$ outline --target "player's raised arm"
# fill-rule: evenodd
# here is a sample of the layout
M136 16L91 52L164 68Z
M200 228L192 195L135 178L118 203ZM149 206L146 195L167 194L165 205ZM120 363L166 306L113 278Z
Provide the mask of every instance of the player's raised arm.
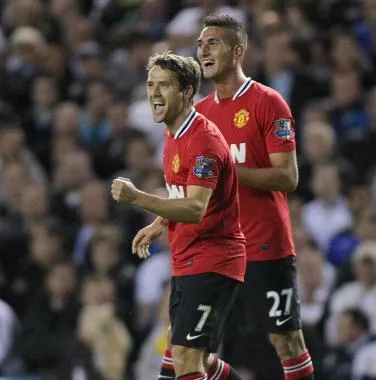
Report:
M146 193L136 188L130 180L123 178L116 178L112 184L112 194L114 199L119 203L136 205L157 215L172 221L191 223L199 223L202 219L206 211L208 203L212 193L212 189L200 186L187 186L187 197L182 199L169 199Z
M260 98L259 108L258 123L263 132L266 146L269 156L271 168L247 168L241 166L237 167L237 171L239 182L243 184L259 190L272 191L280 191L291 192L295 190L298 184L298 172L295 143L294 119L288 106L279 94L275 92L271 92Z

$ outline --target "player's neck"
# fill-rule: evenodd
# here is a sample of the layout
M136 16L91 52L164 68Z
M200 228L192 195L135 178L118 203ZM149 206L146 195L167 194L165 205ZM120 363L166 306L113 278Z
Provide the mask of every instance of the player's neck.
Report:
M247 78L242 69L239 67L233 71L226 77L218 82L214 81L214 88L217 94L218 99L232 98L240 87L247 79Z
M193 106L194 105L190 104L183 108L183 110L179 114L174 121L169 122L165 122L165 125L168 130L170 135L175 135L175 134L179 129L187 118L190 113L193 109Z

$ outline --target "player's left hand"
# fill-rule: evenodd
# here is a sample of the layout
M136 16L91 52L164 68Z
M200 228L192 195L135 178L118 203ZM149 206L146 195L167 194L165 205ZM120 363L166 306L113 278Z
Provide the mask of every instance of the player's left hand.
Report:
M115 178L112 183L111 190L113 199L119 203L128 204L133 204L137 197L139 190L135 186L129 179L121 177Z

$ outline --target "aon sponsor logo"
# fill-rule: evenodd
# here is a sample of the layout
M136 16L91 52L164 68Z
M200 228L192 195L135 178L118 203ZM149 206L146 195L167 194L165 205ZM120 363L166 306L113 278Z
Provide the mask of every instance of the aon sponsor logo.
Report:
M166 182L166 186L168 193L168 195L170 199L185 198L184 187L180 185L170 185L167 183Z
M230 148L233 159L236 163L245 163L246 161L246 143L242 143L238 144L230 144Z

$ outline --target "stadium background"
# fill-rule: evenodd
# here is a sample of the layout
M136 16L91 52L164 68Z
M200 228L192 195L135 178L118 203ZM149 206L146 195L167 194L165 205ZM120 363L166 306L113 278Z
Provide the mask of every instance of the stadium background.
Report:
M135 209L117 206L110 198L110 179L120 175L130 178L143 190L164 195L161 167L162 126L153 124L145 93L145 65L150 54L169 48L178 53L195 55L195 41L202 16L214 12L228 13L242 20L251 37L244 67L250 76L278 90L288 102L296 118L300 183L290 202L298 260L303 322L319 379L342 379L354 369L353 380L368 372L376 376L375 361L367 361L376 351L372 336L376 331L376 83L376 0L246 0L242 1L198 0L3 0L0 5L0 307L0 374L7 379L145 380L156 379L166 338L169 255L165 236L152 246L152 257L142 263L130 254L130 243L137 230L149 222L152 216ZM233 351L246 379L252 379L252 372L262 371L271 364L263 355L252 361L248 352L259 353L259 337L250 342L235 342ZM210 84L203 82L200 97L210 92Z

